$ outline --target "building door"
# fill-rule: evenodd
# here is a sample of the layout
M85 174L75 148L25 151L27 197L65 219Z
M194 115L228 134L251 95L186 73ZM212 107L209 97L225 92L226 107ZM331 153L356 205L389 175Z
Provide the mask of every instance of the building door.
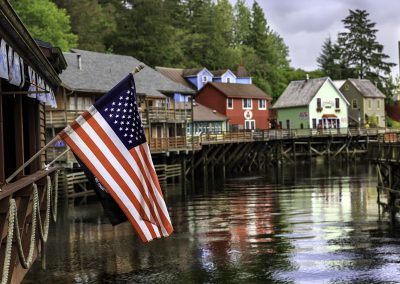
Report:
M252 130L256 129L255 128L255 120L245 120L245 129Z
M289 129L290 129L290 120L286 120L286 128Z

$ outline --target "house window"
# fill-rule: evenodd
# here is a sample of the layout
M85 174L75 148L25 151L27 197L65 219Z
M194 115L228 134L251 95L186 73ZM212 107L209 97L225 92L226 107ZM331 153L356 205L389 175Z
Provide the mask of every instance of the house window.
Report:
M74 110L81 111L86 110L93 104L92 101L91 97L73 97L73 96L69 98L69 110Z
M289 129L290 129L290 120L286 120L286 128Z
M321 99L319 98L317 98L317 108L321 108Z
M233 109L233 99L231 98L227 98L227 109Z
M207 76L202 76L202 82L204 83L208 82L208 80Z
M368 104L368 109L371 110L372 108L372 100L370 99L367 100Z
M266 108L266 99L259 99L258 102L258 106L259 110L266 110L267 106Z
M352 107L353 109L357 109L358 107L358 100L357 99L353 99L352 102Z
M252 130L256 129L255 128L255 120L245 120L245 129Z
M380 100L377 100L377 109L380 110Z
M252 99L246 98L244 99L243 100L243 109L252 109Z
M226 81L227 83L231 83L231 78L229 76Z
M335 101L335 108L338 109L340 108L340 102L339 98L336 98Z

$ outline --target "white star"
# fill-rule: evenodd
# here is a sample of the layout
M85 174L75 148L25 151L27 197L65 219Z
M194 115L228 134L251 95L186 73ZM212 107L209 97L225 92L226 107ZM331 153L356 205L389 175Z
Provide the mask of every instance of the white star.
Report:
M120 102L119 101L118 106L121 106L123 104Z
M114 108L109 109L111 110L112 113L114 110Z
M121 131L124 129L121 127L118 129Z
M130 134L130 137L133 138L133 134Z
M125 137L129 136L125 133L124 136Z
M125 107L128 106L128 103L125 103L124 105Z
M118 99L122 100L123 98L123 96L119 96L121 97Z
M119 122L116 120L115 119L114 124L117 124Z
M121 121L121 125L125 124L124 123L124 121Z
M125 115L123 115L122 118L125 119Z
M127 127L126 126L125 131L128 131L130 129Z
M110 119L112 116L113 118L113 114L109 114Z
M125 109L122 111L125 113L128 111Z
M115 105L115 102L112 102L112 105Z
M109 111L108 110L108 108L105 108L105 112Z
M125 100L129 100L129 97L126 97Z
M131 140L128 141L130 145L131 144L134 142Z
M118 108L117 111L118 113L120 110L120 108Z
M118 114L114 117L118 118L120 116Z

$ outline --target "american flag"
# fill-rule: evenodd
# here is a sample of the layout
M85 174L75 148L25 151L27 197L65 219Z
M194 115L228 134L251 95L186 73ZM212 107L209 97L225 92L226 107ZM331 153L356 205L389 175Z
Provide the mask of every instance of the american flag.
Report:
M118 84L59 134L64 141L100 182L121 208L144 242L170 235L173 230L167 209L153 164L136 103L136 93L133 75L130 74Z

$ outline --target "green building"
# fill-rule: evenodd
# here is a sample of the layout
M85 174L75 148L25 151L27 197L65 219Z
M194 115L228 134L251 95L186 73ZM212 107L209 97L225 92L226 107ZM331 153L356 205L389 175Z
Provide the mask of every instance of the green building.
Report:
M323 77L325 78L309 79L298 81L292 81L279 98L272 108L276 110L277 114L277 123L279 128L284 129L322 128L326 129L331 128L348 128L348 110L349 102L335 85L329 77Z

